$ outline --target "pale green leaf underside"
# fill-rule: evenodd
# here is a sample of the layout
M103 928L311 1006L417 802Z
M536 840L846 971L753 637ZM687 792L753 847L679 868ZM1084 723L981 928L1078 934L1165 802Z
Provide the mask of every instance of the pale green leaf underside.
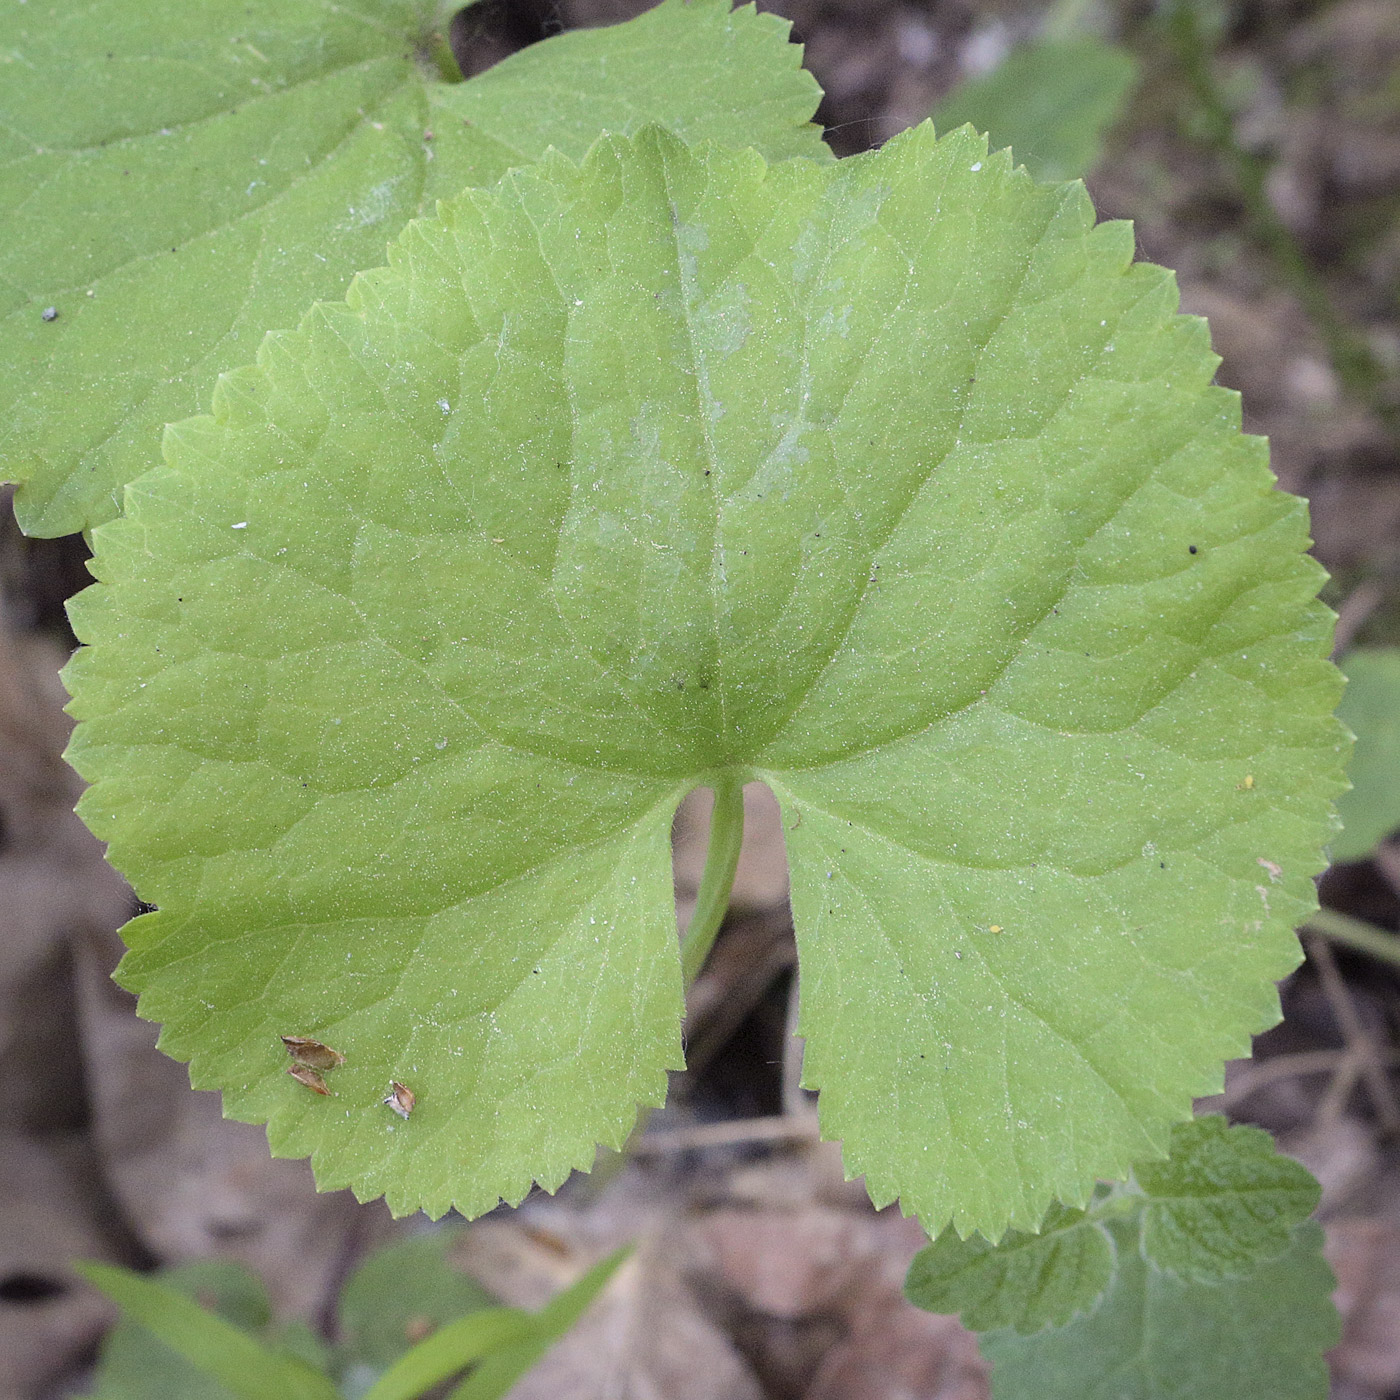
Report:
M276 1151L314 1154L322 1185L386 1193L396 1208L482 1210L590 1161L594 1141L618 1142L682 1057L667 833L678 797L719 774L769 782L784 808L802 972L807 1079L873 1197L994 1238L1166 1148L1169 1127L1277 1013L1273 982L1297 961L1291 925L1309 909L1344 746L1302 503L1274 491L1260 442L1240 436L1235 396L1206 386L1214 365L1202 323L1177 317L1170 275L1133 264L1127 226L1096 226L1081 188L1039 189L966 131L937 142L924 125L873 154L833 165L682 146L660 132L601 144L581 171L556 157L407 229L390 260L221 382L213 415L169 430L166 466L128 489L128 519L97 531L99 578L73 609L86 648L70 667L86 818L156 913L133 923L123 977L202 1087L223 1086L231 1114L269 1121ZM286 1079L278 1034L313 1034L348 1055L322 1099ZM408 1124L378 1106L390 1076L420 1094Z
M1151 1267L1134 1248L1134 1223L1116 1220L1107 1227L1115 1239L1119 1268L1111 1287L1095 1310L1065 1326L1025 1336L1007 1329L982 1336L981 1349L992 1365L992 1400L1257 1400L1326 1400L1329 1375L1323 1353L1339 1339L1340 1329L1330 1294L1336 1282L1321 1256L1322 1230L1310 1220L1297 1227L1287 1253L1241 1277L1213 1284L1185 1281Z
M1344 828L1332 841L1332 857L1338 861L1360 860L1400 825L1400 647L1358 649L1347 654L1342 663L1349 681L1337 714L1357 736L1349 767L1353 788L1338 799L1338 809Z
M1137 61L1123 48L1088 35L1071 38L1040 40L1015 48L995 70L959 85L931 114L940 131L966 123L988 133L993 146L1007 146L1037 180L1072 179L1087 174L1099 160L1106 131L1118 117L1137 80Z
M1189 1281L1214 1282L1244 1275L1286 1252L1296 1227L1317 1206L1319 1186L1301 1165L1277 1152L1268 1134L1248 1126L1229 1127L1221 1116L1208 1116L1175 1126L1168 1160L1137 1164L1134 1182L1113 1188L1101 1187L1087 1212L1053 1205L1036 1234L1011 1231L995 1246L976 1234L963 1240L950 1228L914 1258L904 1289L912 1302L934 1313L960 1313L966 1326L979 1331L1006 1328L1029 1334L1049 1325L1062 1326L1097 1303L1115 1274L1112 1222L1131 1224L1133 1254L1141 1253L1154 1268Z
M443 84L424 57L425 43L457 7L438 0L98 0L88 5L35 0L6 6L0 30L0 221L0 479L20 481L16 508L24 529L49 536L84 528L116 515L124 485L159 461L160 429L206 405L219 370L252 358L265 331L294 322L314 299L343 295L354 271L377 262L408 219L555 146L577 160L603 130L631 131L654 119L688 136L756 145L772 158L827 153L810 118L820 93L778 19L719 0L671 0L624 26L568 33L531 47L466 84Z

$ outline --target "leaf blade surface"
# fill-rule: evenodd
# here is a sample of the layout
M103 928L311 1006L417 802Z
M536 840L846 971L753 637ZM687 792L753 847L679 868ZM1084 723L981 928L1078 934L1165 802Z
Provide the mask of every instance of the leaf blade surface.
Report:
M1207 386L1215 361L1160 270L1133 267L1122 226L1096 226L1081 192L1036 187L965 132L936 142L927 126L835 167L685 145L661 131L601 142L581 168L554 157L411 226L378 269L222 381L213 415L171 428L166 465L128 490L129 521L99 531L98 587L75 605L74 762L94 782L82 812L157 913L132 924L123 976L202 1086L220 1084L235 1115L270 1119L277 1151L315 1153L322 1184L388 1192L394 1207L480 1211L587 1162L593 1141L621 1142L637 1102L657 1102L678 1059L680 1005L665 837L679 795L718 776L768 781L784 807L803 980L808 1079L851 1171L937 1229L1035 1229L1052 1197L1083 1205L1094 1181L1164 1149L1170 1126L1278 1009L1272 983L1298 960L1291 924L1309 908L1343 745L1301 504L1274 491L1258 442L1239 436L1236 400ZM272 1069L288 1031L342 1048L332 1099L313 1101ZM412 1122L364 1124L391 1077L419 1095Z
M530 47L466 84L445 84L429 71L425 46L450 16L435 0L361 0L329 7L310 0L215 0L197 7L171 0L137 6L106 0L81 12L37 2L12 9L0 27L0 48L9 53L0 162L0 209L11 232L0 259L5 294L0 303L0 452L6 479L21 482L16 509L26 531L52 535L89 527L117 514L123 486L158 461L160 429L206 403L220 369L251 358L267 329L292 323L313 300L342 295L354 270L374 264L407 221L469 184L489 183L554 146L578 159L602 129L634 130L648 120L666 120L691 136L742 139L773 155L830 156L809 119L820 94L778 19L716 0L671 1L621 27L561 35ZM84 83L84 103L69 100L73 81Z

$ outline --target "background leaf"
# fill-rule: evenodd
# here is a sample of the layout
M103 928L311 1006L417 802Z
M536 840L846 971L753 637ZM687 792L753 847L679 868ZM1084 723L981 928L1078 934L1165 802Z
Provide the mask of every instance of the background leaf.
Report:
M100 579L71 609L85 648L69 667L84 816L154 912L131 923L121 975L200 1087L224 1086L228 1113L267 1121L278 1153L313 1153L321 1185L385 1193L395 1209L483 1211L591 1162L595 1141L617 1145L681 1059L669 829L680 796L720 775L767 781L783 804L802 972L806 1075L850 1171L936 1228L1035 1229L1053 1198L1073 1205L1153 1151L1277 1009L1274 980L1294 966L1344 749L1302 503L1274 491L1260 442L1240 436L1236 396L1208 386L1216 362L1161 269L1132 265L1129 230L1095 223L1083 189L1037 187L966 132L936 142L926 124L871 155L827 166L682 145L662 132L601 142L581 170L558 157L454 201L404 233L390 261L221 382L213 413L167 433L167 464L128 489L129 518L96 531ZM294 1031L344 1051L329 1098L290 1082L279 1037ZM379 1103L391 1078L419 1097L406 1124Z
M1257 1263L1280 1255L1288 1246L1294 1227L1315 1209L1321 1194L1318 1184L1301 1164L1277 1152L1267 1132L1245 1126L1229 1127L1224 1118L1213 1114L1174 1128L1171 1155L1166 1161L1141 1163L1135 1167L1136 1180L1146 1195L1142 1223L1144 1253L1157 1267L1189 1279L1212 1280L1245 1273Z
M1125 48L1088 35L1069 38L1037 40L1014 48L994 70L962 83L935 108L931 118L940 132L968 123L989 134L993 148L1008 147L1037 180L1055 181L1085 176L1099 160L1106 133L1120 115L1138 79L1137 62Z
M992 1364L992 1393L995 1400L1216 1400L1326 1400L1329 1379L1323 1353L1339 1339L1340 1326L1329 1296L1336 1282L1321 1256L1322 1231L1310 1220L1297 1227L1288 1253L1242 1277L1215 1284L1185 1281L1155 1269L1138 1255L1133 1222L1114 1222L1108 1225L1117 1243L1118 1271L1110 1288L1095 1311L1065 1326L1024 1337L1011 1330L989 1333L981 1339L982 1351Z
M1400 825L1400 648L1378 647L1353 650L1342 661L1349 682L1338 709L1339 718L1357 735L1348 772L1354 786L1338 798L1338 811L1344 829L1332 839L1332 857L1340 862L1363 859L1376 845Z
M461 1230L442 1229L393 1242L373 1252L350 1277L340 1295L338 1308L339 1330L347 1363L382 1370L411 1347L408 1327L438 1327L497 1302L475 1279L448 1263L447 1255L460 1236Z
M468 184L488 183L552 145L578 159L602 129L630 131L657 119L688 135L752 143L771 156L829 156L810 118L820 94L779 19L718 0L672 0L618 28L564 34L532 46L464 85L441 83L426 48L455 8L438 0L205 0L99 0L79 10L57 0L6 6L0 25L6 80L0 99L0 213L8 230L0 262L0 476L23 483L15 507L26 531L52 536L91 526L117 514L124 485L158 461L160 428L205 404L220 369L250 358L266 330L291 323L317 298L342 295L355 269L376 263L405 222Z
M182 1292L122 1268L87 1261L76 1266L81 1274L115 1301L126 1314L187 1361L214 1378L241 1400L338 1400L338 1393L329 1378L299 1358L269 1349L241 1327L208 1310Z
M910 1301L931 1312L960 1313L965 1326L989 1335L987 1355L994 1356L1009 1328L1025 1336L1053 1326L1066 1333L1086 1326L1085 1314L1112 1315L1105 1336L1147 1302L1184 1312L1230 1306L1236 1281L1245 1292L1282 1286L1268 1266L1287 1251L1298 1257L1298 1229L1319 1200L1319 1186L1300 1164L1277 1152L1268 1134L1248 1126L1229 1126L1221 1116L1208 1116L1174 1127L1169 1159L1137 1164L1132 1183L1100 1189L1087 1213L1053 1205L1036 1236L1012 1231L996 1246L977 1236L961 1241L951 1229L914 1257L904 1289ZM1091 1330L1081 1333L1085 1369L1075 1374L1087 1387L1101 1365L1108 1379L1116 1366L1103 1359L1103 1341ZM1160 1377L1145 1372L1134 1388L1104 1391L1105 1396L1149 1397L1171 1373L1165 1366ZM1137 1344L1150 1351L1155 1320L1144 1318L1130 1324L1127 1356ZM1221 1293L1168 1288L1162 1281L1170 1277L1191 1284L1221 1284ZM1194 1367L1183 1374L1184 1394L1202 1393ZM1062 1343L1046 1341L1046 1357L1060 1356ZM1314 1308L1306 1315L1309 1326L1317 1321Z
M502 1350L512 1347L530 1334L532 1323L531 1315L516 1308L496 1307L475 1312L446 1324L396 1360L365 1394L364 1400L413 1400L471 1364Z
M91 1394L94 1400L228 1400L235 1394L128 1315L123 1317L105 1338ZM254 1334L265 1333L271 1318L267 1295L259 1279L242 1265L222 1260L201 1260L161 1271L157 1278L163 1287L180 1292L232 1324Z
M575 1325L631 1252L631 1246L615 1251L593 1266L571 1286L562 1290L533 1317L532 1333L526 1340L498 1351L489 1356L453 1390L449 1400L502 1400L518 1379L528 1371Z
M1108 1286L1114 1267L1109 1238L1098 1220L1082 1211L1053 1206L1037 1235L1012 1230L995 1246L977 1234L962 1240L950 1229L916 1256L909 1269L904 1292L911 1302L933 1313L960 1313L965 1326L980 1332L1008 1326L1027 1334L1049 1324L1061 1325L1093 1304Z

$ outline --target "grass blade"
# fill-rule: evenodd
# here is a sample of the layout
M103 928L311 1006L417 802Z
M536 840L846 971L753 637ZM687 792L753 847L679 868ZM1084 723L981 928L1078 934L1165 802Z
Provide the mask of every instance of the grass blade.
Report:
M195 1301L129 1270L95 1262L81 1262L75 1266L81 1275L121 1307L126 1314L187 1360L207 1372L243 1400L340 1400L332 1381L302 1360L270 1350L248 1333L199 1306Z

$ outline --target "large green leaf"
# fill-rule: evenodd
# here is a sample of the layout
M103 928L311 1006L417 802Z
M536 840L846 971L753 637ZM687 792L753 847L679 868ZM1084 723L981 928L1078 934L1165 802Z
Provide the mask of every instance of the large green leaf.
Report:
M1010 1330L986 1334L980 1343L991 1364L993 1400L1257 1400L1326 1400L1329 1388L1324 1352L1338 1340L1341 1328L1329 1296L1336 1282L1321 1256L1322 1232L1313 1221L1297 1226L1289 1252L1242 1277L1214 1284L1186 1281L1153 1268L1134 1249L1136 1230L1130 1221L1109 1224L1121 1262L1115 1280L1096 1310L1068 1325L1024 1337Z
M1240 436L1237 398L1208 384L1215 364L1201 322L1179 318L1170 274L1131 262L1131 230L1095 222L1081 187L1039 188L966 131L937 142L926 124L872 154L829 166L684 145L662 132L601 142L582 168L550 158L411 226L377 269L220 383L212 415L170 429L166 463L127 490L127 518L96 531L98 585L76 602L72 761L93 783L81 811L154 912L131 923L122 975L199 1087L224 1087L228 1113L268 1123L276 1152L313 1155L322 1186L386 1193L395 1209L481 1211L591 1163L596 1141L616 1146L682 1058L668 835L677 801L697 783L762 779L783 803L802 969L806 1075L851 1171L937 1229L1036 1229L1052 1198L1083 1206L1095 1181L1165 1151L1170 1126L1278 1012L1274 982L1295 964L1345 749L1302 502L1274 490L1261 441ZM313 1035L346 1054L323 1098L288 1079L281 1034ZM391 1077L419 1096L407 1123L380 1104Z
M1319 1185L1299 1163L1278 1153L1267 1133L1210 1116L1175 1126L1167 1161L1138 1163L1133 1183L1100 1189L1087 1212L1052 1206L1036 1235L1013 1230L995 1246L976 1234L963 1240L950 1228L915 1257L906 1282L905 1293L914 1304L937 1313L960 1313L966 1326L982 1332L1009 1327L1027 1335L1050 1325L1061 1326L1095 1305L1125 1264L1121 1246L1127 1235L1112 1235L1115 1222L1132 1223L1132 1253L1144 1256L1156 1270L1197 1283L1245 1276L1288 1250L1296 1227L1316 1207Z
M603 129L630 131L658 119L684 134L754 144L773 157L827 154L810 117L820 94L778 19L719 0L672 0L618 28L564 34L533 46L464 85L442 82L428 52L456 5L442 0L98 0L78 7L60 0L7 4L0 19L0 220L0 478L22 482L15 505L29 532L60 535L115 516L124 485L158 461L160 428L206 404L219 370L251 357L267 329L293 323L313 299L342 295L355 269L376 263L406 220L555 146L578 159Z
M1337 714L1357 735L1349 769L1353 787L1337 802L1344 829L1332 841L1332 856L1339 861L1360 860L1400 825L1400 647L1380 647L1352 650L1342 662L1349 681Z

